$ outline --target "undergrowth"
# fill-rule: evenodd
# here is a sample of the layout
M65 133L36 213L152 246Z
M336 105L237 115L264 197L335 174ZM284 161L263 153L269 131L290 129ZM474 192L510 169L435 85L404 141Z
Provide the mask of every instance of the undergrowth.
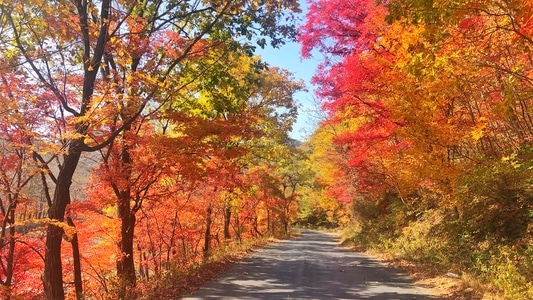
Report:
M533 299L533 147L529 146L516 150L513 154L499 158L486 159L483 164L475 164L454 182L449 184L446 189L418 189L411 194L402 197L392 192L377 196L367 196L366 201L355 201L353 211L355 216L352 225L345 229L346 241L363 249L372 249L399 259L408 261L438 275L452 274L456 277L461 277L462 287L470 292L469 298L502 299Z
M233 264L247 255L254 249L276 240L275 238L269 237L267 238L244 240L240 243L234 242L230 242L217 248L208 258L197 261L189 266L185 266L177 264L172 265L169 269L159 275L158 280L151 280L149 287L141 282L136 289L143 291L136 294L140 295L137 299L175 299L191 293L219 274L227 269Z
M452 273L462 277L461 289L470 290L471 294L467 299L533 299L533 241L530 236L524 237L511 243L491 243L486 240L476 240L472 235L464 231L465 227L450 220L449 212L441 210L428 210L415 220L407 222L400 230L390 231L390 221L385 218L374 220L363 226L356 223L344 230L345 242L354 245L362 250L373 250L378 251L396 259L406 260L413 263L430 275L441 276Z

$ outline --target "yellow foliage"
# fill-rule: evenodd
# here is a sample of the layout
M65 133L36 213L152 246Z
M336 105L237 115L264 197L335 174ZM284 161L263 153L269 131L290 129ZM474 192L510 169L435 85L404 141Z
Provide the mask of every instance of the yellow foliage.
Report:
M25 227L26 226L34 228L42 227L46 225L54 225L60 228L62 228L67 239L71 239L77 231L75 227L69 226L67 223L60 221L47 218L42 218L38 219L30 219L22 221L15 222L15 226Z
M472 137L475 142L479 141L485 135L484 132L486 130L487 124L487 119L484 117L480 117L478 120L478 122L472 131L471 134Z

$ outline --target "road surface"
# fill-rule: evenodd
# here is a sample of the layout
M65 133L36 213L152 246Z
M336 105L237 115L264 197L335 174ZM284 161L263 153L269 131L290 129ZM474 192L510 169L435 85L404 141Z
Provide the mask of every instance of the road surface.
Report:
M199 299L375 299L380 300L405 299L437 299L429 290L414 286L409 278L394 269L388 268L377 261L369 257L338 246L338 237L334 235L310 230L302 230L302 235L297 238L270 245L260 249L247 258L235 265L216 279L184 299L190 300Z

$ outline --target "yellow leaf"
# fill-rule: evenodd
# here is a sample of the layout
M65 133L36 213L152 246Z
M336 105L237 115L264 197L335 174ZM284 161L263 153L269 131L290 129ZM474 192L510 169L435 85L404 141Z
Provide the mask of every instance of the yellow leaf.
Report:
M472 138L477 142L478 141L484 136L484 132L487 126L487 121L485 117L480 117L478 121L478 123L474 128L471 133Z

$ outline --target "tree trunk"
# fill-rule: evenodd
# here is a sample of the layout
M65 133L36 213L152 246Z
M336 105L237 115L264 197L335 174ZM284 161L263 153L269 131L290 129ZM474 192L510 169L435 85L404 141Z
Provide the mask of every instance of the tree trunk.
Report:
M267 212L267 233L268 235L272 235L273 230L271 226L271 211L269 207L266 208Z
M77 232L73 234L72 241L71 240L73 254L74 272L74 282L76 295L76 299L80 300L83 299L83 287L81 269L81 259L79 249L79 245ZM73 220L68 216L66 219L69 226L75 227Z
M13 267L15 248L15 228L13 225L10 229L9 246L9 250L7 260L7 267L5 285L6 287L11 288L12 281L13 277Z
M118 206L118 215L121 221L121 235L119 245L121 256L117 261L117 274L121 282L121 289L120 294L122 299L125 297L127 288L135 285L136 281L136 277L134 265L133 247L134 243L134 230L136 219L135 215L132 211L130 205L130 190L126 188L126 191L123 191Z
M11 299L11 288L13 276L15 248L16 244L15 235L16 233L14 224L15 220L15 211L16 205L13 205L10 211L9 216L9 223L10 225L8 239L9 248L8 253L6 260L6 269L5 274L6 278L3 284L7 289L7 300ZM4 222L2 229L2 237L0 240L3 246L6 241L6 237L5 235L7 222Z
M171 264L171 260L174 256L175 252L176 241L176 237L177 223L178 215L177 211L175 211L172 225L172 229L171 234L169 240L166 256L166 264L165 268L166 270L170 270Z
M226 240L230 240L231 238L230 228L231 216L231 208L230 204L227 204L227 205L224 212L224 239Z
M210 246L211 229L212 221L212 206L210 202L206 210L206 227L204 239L204 244L203 253L205 259L209 256Z
M253 229L255 233L256 233L261 237L263 237L263 234L259 231L258 226L258 219L257 215L254 219L253 225Z
M121 254L117 259L117 275L120 281L119 299L125 299L128 288L135 286L136 282L136 277L134 263L134 231L136 220L135 212L131 206L132 199L131 192L131 179L133 159L130 152L130 147L127 141L127 137L131 129L131 125L124 127L123 136L123 143L120 158L121 175L122 179L127 185L122 187L115 186L117 199L118 215L121 224L119 246L119 250Z
M241 222L238 211L234 215L234 232L237 240L240 245L242 241L241 236L243 229L243 225L242 227Z
M46 249L44 267L44 271L42 277L44 290L46 298L52 300L60 300L65 299L62 272L61 245L63 233L63 229L53 224L47 225L46 242ZM70 188L73 176L78 164L81 154L79 148L82 144L81 140L72 141L68 154L64 155L64 161L58 175L52 204L48 212L49 218L53 221L63 222L65 213L66 207L71 201L70 194Z

